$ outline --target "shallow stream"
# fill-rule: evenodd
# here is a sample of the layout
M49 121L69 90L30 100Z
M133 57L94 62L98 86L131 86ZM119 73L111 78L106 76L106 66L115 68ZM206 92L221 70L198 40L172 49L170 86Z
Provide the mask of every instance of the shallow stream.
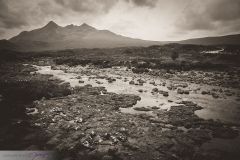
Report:
M193 84L194 83L188 83L188 87L186 89L190 91L190 94L178 94L176 90L170 90L166 87L174 83L177 84L183 82L174 82L169 80L157 78L150 79L149 77L144 78L140 77L147 83L143 83L143 85L133 85L128 82L132 80L136 83L138 78L135 76L123 75L119 76L121 72L126 72L123 68L111 69L111 71L106 72L96 72L99 74L94 75L75 73L64 72L63 70L55 70L51 69L51 66L39 66L33 65L38 71L36 73L53 75L53 77L61 80L64 82L69 82L72 87L79 86L83 86L89 84L95 87L100 86L105 87L108 92L113 92L119 94L134 94L140 96L141 100L134 106L130 108L121 108L121 111L125 113L133 113L131 114L143 113L152 114L152 112L138 111L134 110L134 108L139 107L159 107L160 109L164 109L169 110L171 106L176 105L180 105L177 103L186 100L192 101L205 108L194 113L201 118L208 119L218 119L224 122L228 122L238 124L240 124L240 101L238 101L236 96L225 96L223 95L218 98L214 98L210 95L202 95L201 92L203 90L209 90L210 88L214 88L213 86ZM158 88L158 90L166 91L169 93L169 97L165 97L161 94L155 93L151 93L153 88ZM107 79L109 77L116 79L116 81L109 83ZM88 67L81 67L81 70L88 70ZM166 85L162 86L164 82ZM154 81L155 85L152 84ZM116 72L118 74L113 74Z

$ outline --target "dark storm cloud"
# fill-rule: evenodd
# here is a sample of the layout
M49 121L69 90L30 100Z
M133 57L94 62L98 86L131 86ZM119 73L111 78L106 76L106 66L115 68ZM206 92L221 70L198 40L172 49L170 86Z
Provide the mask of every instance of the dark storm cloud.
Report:
M124 2L127 6L131 4L135 7L152 7L156 4L157 0L0 0L0 24L1 36L6 31L6 35L13 30L21 30L24 28L31 28L31 26L40 26L50 20L55 20L57 19L62 22L65 21L64 18L71 20L72 17L79 17L79 19L83 18L88 19L92 18L93 19L104 14L106 14L116 5L120 2Z
M18 28L29 24L36 23L37 20L41 21L48 16L60 16L68 14L70 11L77 12L84 14L84 15L89 14L103 14L108 13L110 9L121 0L0 0L0 28ZM124 0L125 3L132 4L136 7L154 7L157 1L158 0Z
M106 13L116 4L121 0L83 0L85 1L77 0L55 0L56 3L65 7L73 10L77 12L81 12L94 13L101 12ZM154 7L156 4L158 0L122 0L128 3L130 3L137 7Z
M68 9L71 9L78 12L86 12L91 13L91 12L95 13L96 12L108 12L117 1L115 0L83 0L84 1L78 0L55 0L56 3L65 7Z
M142 6L153 7L156 5L158 0L127 0L125 1L131 2L136 5L138 6Z
M240 18L240 0L208 0L204 1L205 3L202 1L190 0L188 1L192 3L188 5L188 6L184 11L179 19L177 19L176 24L177 27L182 30L212 30L220 28L220 27L229 28L236 29L234 30L240 29L233 26L240 26L238 25Z
M8 29L19 27L27 24L27 21L19 15L19 13L11 9L11 5L10 7L7 1L8 0L0 0L0 28L10 28ZM20 13L23 14L25 13Z

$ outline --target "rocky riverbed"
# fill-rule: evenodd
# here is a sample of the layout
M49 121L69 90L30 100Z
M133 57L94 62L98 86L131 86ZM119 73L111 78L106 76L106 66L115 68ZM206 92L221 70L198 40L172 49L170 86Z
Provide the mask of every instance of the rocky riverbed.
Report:
M99 69L92 66L81 67L83 66L72 67L64 66L34 66L38 70L36 73L53 75L52 79L59 79L69 84L73 87L80 86L91 85L95 87L104 87L109 92L120 94L133 94L138 96L141 98L134 107L126 108L120 108L122 112L129 113L144 113L142 112L138 112L141 108L149 111L145 114L152 114L153 108L164 109L169 110L172 105L178 105L179 102L183 100L192 101L203 107L203 109L195 112L200 118L220 120L226 122L239 124L239 120L240 93L238 89L234 89L217 85L212 85L204 84L204 80L201 84L173 79L169 79L157 76L153 76L148 74L136 74L124 67L118 67L103 69ZM225 106L231 106L230 108Z
M72 94L65 97L39 100L35 101L33 107L33 114L29 114L32 120L33 127L41 128L47 137L46 148L60 151L61 154L67 159L167 159L237 159L240 157L239 152L240 141L239 140L239 90L230 88L223 85L208 85L212 83L195 83L194 76L192 82L169 78L165 76L154 76L150 74L135 74L130 70L124 67L116 67L104 69L96 68L92 66L80 66L70 67L62 65L60 66L41 66L33 65L37 70L30 74L48 74L53 75L50 80L60 79L64 83L68 83L72 88ZM223 148L230 143L234 146L235 150L228 150Z

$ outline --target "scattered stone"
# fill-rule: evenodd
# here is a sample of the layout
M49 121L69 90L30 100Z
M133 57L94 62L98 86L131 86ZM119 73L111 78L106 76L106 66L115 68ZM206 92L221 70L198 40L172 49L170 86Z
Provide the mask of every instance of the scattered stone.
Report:
M144 80L140 79L136 80L138 81L139 85L144 85L142 84L146 83Z
M121 133L127 133L127 129L123 127L121 127L119 131Z
M212 97L215 98L219 98L219 95L216 93L212 93Z
M155 93L159 91L158 88L153 88L152 91L153 92Z
M155 110L160 109L160 107L154 106L152 107L151 108Z
M79 83L84 83L84 81L83 80L79 80Z
M76 79L82 79L82 77L81 76L77 76Z
M184 90L179 88L177 91L178 94L189 94L189 90Z
M39 113L37 108L26 108L26 114L29 115L34 115Z
M149 84L151 84L155 86L156 85L155 81L150 81Z
M173 90L173 87L171 86L166 87L169 89L167 90Z
M168 97L169 96L168 92L164 91L163 93L162 91L162 95L165 97Z
M211 93L208 91L202 91L201 94L205 95Z
M103 84L103 82L97 81L95 82L98 84Z
M105 133L104 136L105 139L108 140L110 139L111 135L110 133Z
M108 83L111 83L116 81L116 79L114 78L108 77L110 78L107 78Z
M135 109L133 110L141 111L145 111L146 112L151 111L151 109L146 107L136 107L132 109Z
M132 79L129 83L129 84L134 85L135 83Z
M178 89L177 92L179 94L184 94L184 90L180 89Z

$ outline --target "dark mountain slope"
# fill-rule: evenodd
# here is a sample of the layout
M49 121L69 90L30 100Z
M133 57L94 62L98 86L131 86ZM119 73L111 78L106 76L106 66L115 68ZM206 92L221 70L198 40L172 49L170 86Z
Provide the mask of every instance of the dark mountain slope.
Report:
M17 44L22 47L23 50L29 50L27 51L36 50L56 50L76 48L111 48L118 47L139 46L147 46L155 44L160 44L160 42L151 41L147 41L143 40L130 38L119 35L107 30L98 30L95 28L84 23L81 26L69 25L65 27L61 27L52 21L45 26L41 28L30 31L26 31L22 32L18 35L10 39L10 42Z
M235 34L237 35L231 35L216 37L208 37L192 39L185 40L177 42L178 43L185 44L189 44L206 45L221 45L225 44L230 45L228 44L233 45L240 45L240 34Z

